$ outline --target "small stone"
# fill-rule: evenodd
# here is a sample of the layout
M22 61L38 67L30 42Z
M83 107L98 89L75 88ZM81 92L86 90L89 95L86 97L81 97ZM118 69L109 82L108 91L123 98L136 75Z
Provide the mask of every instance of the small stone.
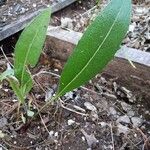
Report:
M70 119L69 119L67 123L68 123L69 126L74 124L76 122L74 120Z
M33 7L35 8L36 7L36 3L33 3Z
M68 17L64 18L61 18L61 26L62 28L66 28L73 29L73 20L70 18L66 18Z
M121 102L122 109L127 112L127 111L131 110L131 105L128 104L124 102Z
M117 113L117 112L114 107L110 107L109 109L109 113L112 115L116 115Z
M25 8L21 8L20 13L20 14L24 14L26 11L26 9Z
M130 25L129 26L129 32L133 32L136 26L136 23L134 22Z
M84 105L85 106L87 110L94 111L96 112L97 111L96 107L89 102L85 102Z
M98 119L98 115L96 111L92 111L91 113L92 119L92 121L96 121Z
M107 126L107 123L105 122L99 122L99 124L103 127Z
M84 129L81 129L81 131L85 137L88 145L90 149L92 146L92 145L97 143L98 141L95 136L94 134L90 134L90 135L85 132Z
M81 137L83 142L84 141L86 140L84 136Z
M135 12L139 15L143 15L143 13L148 13L148 9L141 7L137 7L135 10Z
M69 92L67 92L64 96L68 99L73 99L73 92L71 91Z
M7 123L8 125L8 122L6 118L4 117L2 118L0 118L0 128L4 127Z
M116 122L119 123L124 123L129 124L130 122L130 120L128 116L126 115L122 116L120 116L117 120Z
M131 117L135 115L135 112L131 110L132 111L128 111L127 114L127 115Z
M0 139L4 138L5 136L5 135L0 129Z
M127 134L129 130L129 128L125 126L123 126L123 125L119 123L117 126L118 130L117 129L118 133L118 134L125 133L123 134Z
M54 136L57 137L58 137L58 132L55 132Z
M45 101L46 101L50 100L53 96L54 92L54 90L50 88L50 90L49 88L47 92L46 90Z
M59 70L55 68L54 71L56 72L60 71Z
M54 135L54 131L50 131L49 134L50 138L51 137Z
M17 142L15 141L12 143L17 144Z
M133 124L134 127L139 127L143 122L143 120L141 118L137 117L132 117L131 120Z

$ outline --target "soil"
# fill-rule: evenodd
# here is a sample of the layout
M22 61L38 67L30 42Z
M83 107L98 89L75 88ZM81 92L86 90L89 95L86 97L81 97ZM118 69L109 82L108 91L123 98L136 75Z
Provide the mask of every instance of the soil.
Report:
M76 150L85 150L90 149L101 150L106 149L110 150L114 148L116 150L137 150L141 149L149 144L149 132L150 126L149 117L150 119L149 106L147 109L142 103L143 97L139 97L125 87L123 87L117 84L117 80L112 78L106 79L102 75L98 75L85 86L68 93L58 101L45 108L40 114L40 116L33 118L26 116L22 105L18 116L17 112L18 104L17 99L13 92L9 87L7 81L3 82L0 92L1 94L0 98L1 116L0 120L1 142L1 146L7 149L50 149L67 150L71 149ZM35 70L33 70L35 84L32 90L26 99L26 103L32 112L36 113L45 103L45 100L52 97L56 93L59 78L59 74L61 71L58 66L64 64L53 59L53 65L50 63L44 66L41 65L42 59ZM7 63L5 59L1 59L3 63L0 70L3 70L5 64ZM21 117L21 113L25 117L27 122L24 124Z
M0 86L0 149L20 150L24 150L28 149L33 150L70 150L68 149L77 150L143 150L141 149L150 150L150 126L149 97L136 92L135 89L129 90L128 87L123 87L118 83L117 78L109 77L100 74L84 86L66 94L66 95L62 97L56 102L51 104L41 111L39 115L33 118L26 115L26 108L21 106L18 113L18 106L17 98L6 81L2 82ZM42 55L36 68L31 70L35 82L32 90L26 99L26 104L31 112L30 115L34 112L35 114L45 103L45 101L55 95L59 80L59 76L64 64L65 63L55 59L47 60ZM67 14L76 16L77 13L83 13L95 5L94 0L91 0L91 5L85 1L80 4L80 0L70 7L68 7L66 12L64 11L58 13L53 16L53 24L61 25L61 17L65 18ZM4 71L7 67L8 61L1 54L0 68L0 72ZM10 37L15 41L9 44L13 47L19 35ZM12 63L12 57L9 50L8 58ZM82 31L83 27L78 30ZM6 47L3 46L4 52ZM26 123L23 122L25 118ZM143 103L147 101L147 104Z
M133 0L132 10L132 17L128 32L126 37L122 44L124 44L129 47L145 51L149 52L150 50L150 1L148 0ZM79 8L69 7L60 12L55 14L53 21L54 23L52 24L57 26L59 25L63 27L64 28L68 28L72 30L74 30L78 32L84 32L86 28L90 23L96 16L99 12L101 10L106 6L109 0L102 0L99 5L96 6L92 4L95 4L93 0L91 0L87 6L87 4L86 0L82 2ZM89 11L84 11L87 10Z
M29 0L31 1L24 0L20 1L16 0L2 0L0 3L0 15L1 13L0 20L0 29L2 30L3 27L9 24L11 23L9 22L16 21L14 20L18 19L25 14L27 15L34 11L43 7L44 6L46 6L57 2L54 0Z

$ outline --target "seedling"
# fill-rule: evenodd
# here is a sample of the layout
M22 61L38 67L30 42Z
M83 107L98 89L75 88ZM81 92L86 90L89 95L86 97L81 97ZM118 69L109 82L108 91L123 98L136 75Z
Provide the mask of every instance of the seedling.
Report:
M97 74L103 70L110 60L112 60L116 52L119 48L122 41L127 32L130 21L131 11L131 0L112 0L102 12L98 14L96 18L90 25L84 34L74 50L72 54L68 60L62 72L57 92L55 97L48 101L41 109L42 109L51 102L58 99L59 97L64 95L67 92L71 91L76 88L87 82ZM32 87L32 78L29 71L28 67L34 67L38 61L44 41L46 36L46 30L48 25L50 13L49 9L45 10L39 16L35 18L31 24L24 30L19 39L16 45L15 49L14 66L11 70L7 70L1 75L1 79L7 79L18 98L18 100L23 104L26 97Z
M13 68L9 68L4 72L1 74L0 78L1 82L3 79L7 79L9 81L10 85L18 98L18 101L23 104L24 102L25 104L25 99L27 95L33 86L32 77L28 68L29 67L35 67L35 66L37 63L42 50L43 45L46 37L47 28L49 23L50 13L50 9L48 8L45 10L39 15L25 28L16 44L15 49L14 62L14 66Z

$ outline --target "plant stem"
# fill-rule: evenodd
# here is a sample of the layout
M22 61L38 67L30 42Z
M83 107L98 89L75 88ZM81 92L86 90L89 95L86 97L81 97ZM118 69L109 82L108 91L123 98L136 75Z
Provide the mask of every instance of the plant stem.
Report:
M46 102L46 104L42 106L34 116L33 118L37 116L44 108L56 100L60 97L58 93L57 95L56 95Z

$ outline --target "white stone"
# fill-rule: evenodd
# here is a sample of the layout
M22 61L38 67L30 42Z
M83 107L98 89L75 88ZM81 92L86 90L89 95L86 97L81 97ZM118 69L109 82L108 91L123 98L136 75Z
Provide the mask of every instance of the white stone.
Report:
M83 142L84 141L86 140L84 136L81 137Z
M57 137L58 137L58 132L55 132L54 136Z
M67 125L72 125L76 122L74 120L70 119L69 119L67 123L69 124Z
M136 26L136 23L134 22L130 25L129 26L129 31L132 32L133 32Z
M99 124L103 127L104 127L108 124L105 122L99 122Z
M120 116L117 120L116 122L119 123L123 122L121 123L125 123L129 124L130 122L130 120L128 116L126 115L122 116Z
M131 120L133 124L134 127L138 127L142 124L143 120L141 118L137 117L132 117Z
M69 93L68 91L65 95L66 98L73 99L73 92L71 90Z
M129 130L129 128L125 126L123 126L123 125L119 123L117 126L118 128L117 132L118 130L118 134L125 133L123 134L127 134Z
M114 107L110 107L109 109L109 113L112 115L116 115L117 113L117 112Z
M125 109L126 113L127 111L131 110L131 105L128 104L124 102L121 102L121 105L124 111Z
M35 8L36 7L36 3L33 3L33 7Z
M127 112L127 114L130 118L131 117L135 115L135 112L131 110Z
M73 29L73 20L70 18L64 17L66 18L61 18L61 26L62 28L66 28Z
M85 102L84 105L86 108L87 109L91 111L97 111L96 107L89 102Z
M54 133L54 131L50 131L49 134L50 137L52 137Z

